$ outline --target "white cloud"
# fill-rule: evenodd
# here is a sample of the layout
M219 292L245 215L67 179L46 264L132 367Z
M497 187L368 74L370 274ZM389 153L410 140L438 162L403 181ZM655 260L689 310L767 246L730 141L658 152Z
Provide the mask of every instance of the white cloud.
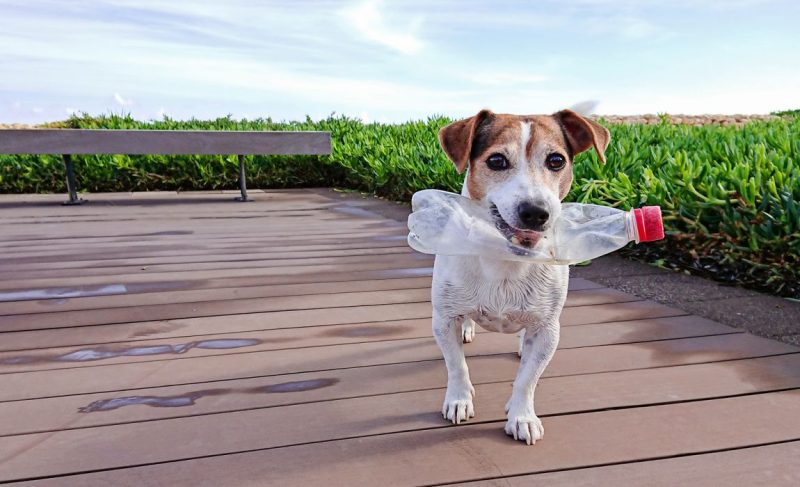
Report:
M673 34L664 27L657 25L643 17L638 15L628 13L624 14L610 12L606 14L590 16L580 22L586 32L602 36L612 36L631 41L648 39L655 40L662 40L670 38Z
M418 53L423 48L423 42L412 32L416 30L412 24L406 31L399 31L388 25L379 9L380 2L370 0L352 8L347 9L342 12L348 22L362 37L391 49L407 55ZM414 23L418 25L420 21Z
M798 63L785 63L797 49L797 38L787 20L798 11L797 2L780 7L755 6L751 16L738 15L714 31L719 14L707 5L722 5L724 0L711 0L695 8L689 0L678 0L680 8L655 0L544 0L536 2L464 0L350 1L346 4L327 0L279 1L113 0L26 0L0 14L0 59L4 59L0 90L0 121L38 122L63 118L65 105L73 106L66 112L104 113L122 108L137 118L161 117L167 105L173 118L252 115L282 119L323 118L332 112L378 121L399 121L441 113L454 116L469 115L484 107L512 113L542 113L564 108L579 100L600 99L604 113L678 112L761 112L800 105ZM760 15L773 21L768 32L739 36L750 17ZM57 84L45 75L53 71L64 74ZM759 0L732 0L743 9ZM709 25L709 31L694 32L692 25Z
M515 86L535 84L548 80L547 76L536 74L527 74L510 72L499 69L488 69L483 72L470 75L465 77L469 81L478 85L485 86Z
M114 93L114 99L116 103L122 107L128 107L133 105L133 100L124 98L123 96L118 93Z

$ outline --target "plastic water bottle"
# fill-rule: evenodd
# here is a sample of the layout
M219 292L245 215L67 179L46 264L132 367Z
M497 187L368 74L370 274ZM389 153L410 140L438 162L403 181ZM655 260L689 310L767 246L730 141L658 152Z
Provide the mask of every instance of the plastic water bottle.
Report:
M619 249L631 241L638 243L664 239L660 207L650 206L626 211L598 205L571 203L562 204L560 214L547 231L541 232L512 228L479 203L461 195L437 190L423 190L413 195L412 212L408 219L408 244L416 250L428 254L478 256L494 259L524 261L548 264L570 264L589 260Z

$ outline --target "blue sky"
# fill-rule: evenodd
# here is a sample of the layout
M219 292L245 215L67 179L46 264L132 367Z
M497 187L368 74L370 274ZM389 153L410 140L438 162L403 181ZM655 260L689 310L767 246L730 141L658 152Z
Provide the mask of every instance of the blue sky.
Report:
M800 2L793 0L658 0L481 1L463 0L248 1L244 0L0 0L0 122L37 122L63 119L76 110L93 114L129 112L139 119L207 117L226 115L249 118L270 116L276 119L322 118L334 111L372 121L401 121L436 114L467 116L487 107L499 112L545 113L593 99L600 114L675 113L761 113L800 106Z

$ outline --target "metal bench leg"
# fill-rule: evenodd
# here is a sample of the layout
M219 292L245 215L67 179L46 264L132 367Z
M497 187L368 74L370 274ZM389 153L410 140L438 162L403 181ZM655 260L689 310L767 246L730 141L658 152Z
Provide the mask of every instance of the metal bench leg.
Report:
M239 167L239 184L241 195L234 200L243 202L252 201L248 199L246 187L245 164L245 155L238 155Z
M73 163L70 154L63 154L62 157L65 167L66 173L66 180L69 196L69 200L63 203L65 205L78 205L82 204L86 201L78 197Z

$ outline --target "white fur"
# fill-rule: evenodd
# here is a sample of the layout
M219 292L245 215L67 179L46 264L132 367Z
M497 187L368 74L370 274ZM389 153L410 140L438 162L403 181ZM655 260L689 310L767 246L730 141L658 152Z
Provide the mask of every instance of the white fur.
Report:
M522 127L521 136L521 142L515 156L516 162L513 169L513 175L507 179L505 183L486 194L487 204L492 203L496 205L504 220L516 226L522 226L517 220L517 207L521 201L530 201L548 211L550 215L550 221L554 221L560 213L560 198L545 183L544 178L550 177L542 164L547 154L544 147L538 145L534 150L533 163L526 158L526 149L530 135L530 127L528 123L520 122Z
M520 333L520 365L506 409L507 414L506 433L530 445L543 436L543 427L534 410L534 391L539 378L555 352L559 338L559 317L566 298L568 279L568 267L458 256L437 256L434 265L432 292L433 314L433 334L442 351L448 371L448 382L442 413L445 418L457 424L474 416L473 391L462 345L475 339L474 324L488 330L505 333ZM523 123L519 153L515 159L514 171L505 182L487 192L483 203L494 203L506 221L515 221L516 209L522 200L536 201L545 206L554 220L560 210L560 199L540 181L542 169L524 159L531 127ZM536 147L533 159L540 162L544 159L543 149ZM462 194L470 196L465 183Z

